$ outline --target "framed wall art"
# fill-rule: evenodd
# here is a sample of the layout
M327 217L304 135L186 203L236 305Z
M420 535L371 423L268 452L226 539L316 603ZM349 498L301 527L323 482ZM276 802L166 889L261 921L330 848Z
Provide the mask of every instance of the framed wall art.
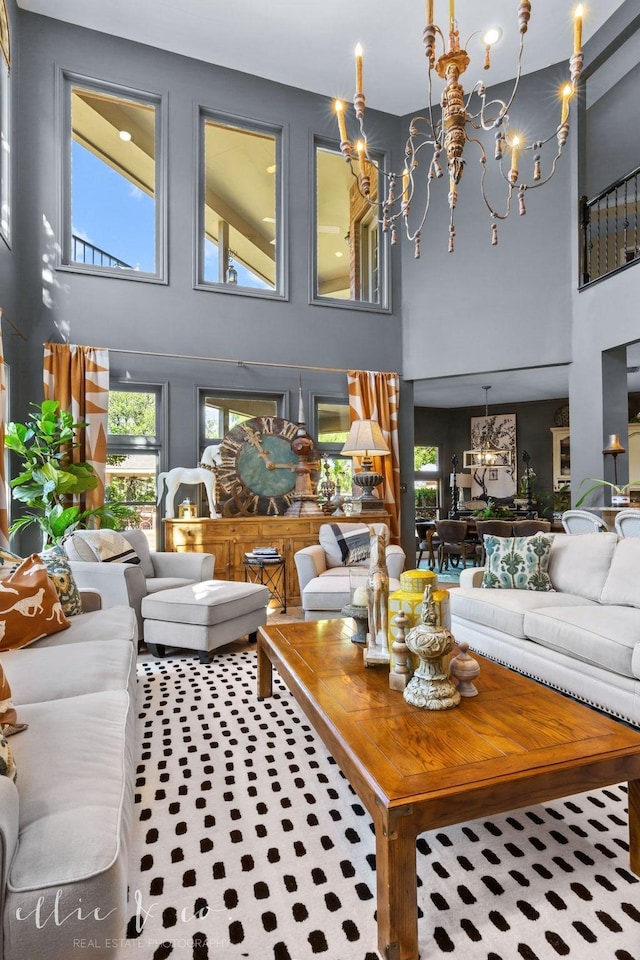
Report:
M511 499L516 495L517 483L516 422L516 414L498 414L491 416L472 417L470 423L470 445L473 451L483 451L484 464L471 464L472 487L471 492L472 498L487 501L491 499L498 503Z

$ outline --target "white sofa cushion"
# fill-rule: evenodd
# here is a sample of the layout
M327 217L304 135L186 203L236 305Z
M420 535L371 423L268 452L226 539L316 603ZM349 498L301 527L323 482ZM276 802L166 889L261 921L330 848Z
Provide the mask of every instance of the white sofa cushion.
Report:
M344 568L334 568L325 572L321 576L310 581L303 592L303 609L307 611L316 610L334 613L336 616L340 616L340 611L350 600L352 580ZM389 594L400 588L400 581L390 576L389 581ZM363 568L361 582L359 577L358 582L366 586L368 572L368 568Z
M558 609L532 610L525 615L524 626L527 637L540 645L617 674L640 679L640 617L632 608L593 605L589 604ZM581 535L578 539L583 539L586 535Z
M555 592L542 592L522 590L492 590L481 588L460 588L450 591L450 602L451 614L463 619L484 625L522 639L527 639L524 622L526 613L532 609L584 605L585 601L583 597L577 597L570 594L559 594Z
M616 546L611 563L609 573L602 591L601 600L602 604L611 604L640 607L640 538L630 537L620 539Z
M39 703L108 690L129 690L131 696L135 695L136 679L136 648L129 640L121 639L99 640L89 639L80 645L66 644L38 649L33 646L5 654L3 661L6 674L10 680L16 704Z
M584 534L579 536L560 534L554 536L549 559L548 572L556 591L596 601L600 600L618 538L616 533L602 533Z

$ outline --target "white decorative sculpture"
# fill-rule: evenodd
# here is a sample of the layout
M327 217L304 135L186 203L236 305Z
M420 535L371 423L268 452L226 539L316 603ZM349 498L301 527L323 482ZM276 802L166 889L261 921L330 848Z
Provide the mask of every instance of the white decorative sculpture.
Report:
M162 472L158 475L156 487L157 491L157 503L160 504L163 496L163 491L166 483L165 510L165 517L170 519L175 517L175 498L180 484L193 485L203 484L206 490L210 514L210 518L220 518L215 508L215 491L216 477L215 472L221 461L219 445L212 445L205 448L202 455L200 465L194 468L176 467L167 472Z

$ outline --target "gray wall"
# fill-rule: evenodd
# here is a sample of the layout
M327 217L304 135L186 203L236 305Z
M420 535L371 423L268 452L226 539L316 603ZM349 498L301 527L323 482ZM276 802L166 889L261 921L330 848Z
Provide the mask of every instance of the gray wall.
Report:
M20 163L25 185L18 211L22 238L20 320L29 328L30 350L21 362L18 407L41 398L42 343L50 339L110 347L113 378L147 382L166 382L169 401L168 466L192 462L196 454L197 386L280 389L291 397L291 414L297 414L298 366L400 371L402 361L400 309L399 253L393 252L392 312L388 313L309 304L309 273L312 201L311 162L314 135L336 138L336 128L330 99L31 14L20 12L21 48L29 67L21 77L19 107L21 119ZM54 79L58 68L168 96L168 161L169 281L168 285L86 276L58 270L50 286L42 283L42 257L51 255L61 235ZM223 112L285 126L288 132L289 300L285 302L193 289L196 108L200 104ZM345 373L314 374L303 370L305 392L346 396ZM398 119L370 111L379 144L399 144ZM174 355L286 364L286 368L244 367L187 359L171 359ZM402 414L403 430L412 433L412 399L409 391L410 415Z
M575 227L575 209L571 201L571 164L566 152L549 184L526 192L526 217L519 217L517 200L514 196L510 219L498 222L499 246L491 246L491 219L479 193L480 166L477 146L469 143L464 150L467 163L461 182L455 216L456 226L455 253L447 254L449 211L447 200L448 177L435 182L420 260L414 260L411 244L403 245L403 375L409 379L526 367L570 360L571 291L566 279L574 274L569 238ZM559 104L548 93L558 87L567 67L562 66L524 77L512 112L512 130L520 123L534 136L549 136L559 121ZM505 192L503 183L488 193L499 212L505 207ZM494 171L493 135L483 135L483 142L489 146L487 182ZM531 153L520 162L521 178L532 179ZM543 162L551 163L553 142L543 152ZM506 97L508 87L500 86L490 93ZM478 78L470 74L468 86Z
M639 137L640 121L640 99L637 94L640 87L640 63L636 63L619 82L589 108L586 114L586 154L587 162L585 196L592 198L620 178L628 174L640 165ZM637 35L637 44L640 49L640 36Z
M299 366L400 370L406 380L571 361L572 456L574 477L601 475L603 433L625 431L617 422L618 397L609 412L602 352L640 338L637 309L640 273L636 268L577 294L577 212L580 192L577 139L573 135L552 183L527 193L527 216L499 223L500 246L490 246L490 221L478 193L478 164L470 146L456 214L456 253L448 256L446 186L434 203L419 262L406 241L393 250L393 311L389 314L309 305L312 135L336 136L329 99L20 11L9 1L14 52L14 99L20 82L14 117L14 250L0 246L1 306L30 336L26 349L5 331L5 346L12 366L15 416L41 397L42 342L51 339L110 347L114 378L166 383L170 406L167 454L169 465L191 462L195 452L197 386L266 385L290 395L290 415L295 414ZM54 85L56 67L169 96L169 283L165 285L81 276L59 270L45 290L41 258L51 253L60 235ZM289 301L284 302L192 290L193 207L195 192L195 105L285 125L289 135ZM524 78L513 121L523 118L535 135L548 133L557 125L558 104L549 94L567 74L564 64ZM636 0L629 0L587 47L585 61L598 56L636 16ZM409 481L413 440L411 383L402 390L401 427L403 482ZM378 143L389 148L401 144L407 120L371 113ZM305 393L346 394L344 374L303 372ZM453 447L464 447L470 412L439 412ZM291 364L291 368L236 367L207 360L171 359L173 355ZM404 500L404 546L411 542L411 490ZM518 440L528 449L536 466L533 439Z
M617 433L623 438L627 432L627 408L622 400L627 384L620 348L640 339L640 269L634 264L618 274L578 291L574 284L572 299L572 363L570 369L571 453L572 494L575 501L580 480L591 477L603 477L613 481L611 458L603 458L602 449L610 433ZM616 49L622 39L640 28L637 2L628 0L586 47L586 62L597 64L607 51ZM587 169L600 163L598 156L585 156L583 151L572 182L574 206L578 204L578 197L586 192ZM629 479L627 457L618 457L618 476L620 484ZM572 232L573 262L578 262L578 232ZM591 496L587 505L596 505L609 501L599 492ZM581 117L580 141L585 144L587 133L585 120ZM593 145L593 149L607 153L607 143L603 140ZM639 160L636 135L635 167ZM606 178L605 186L615 177Z
M532 403L491 404L490 415L512 413L516 415L517 473L518 481L523 474L525 466L521 456L525 450L530 456L530 467L536 474L535 494L550 494L553 488L552 439L550 428L555 425L554 416L560 407L567 403L567 397ZM462 471L463 451L470 446L470 418L485 415L484 406L445 410L433 408L415 408L415 441L417 445L435 445L440 446L442 486L445 512L450 508L449 475L451 471L451 457L455 454L459 459L458 472Z
M5 359L10 366L10 413L15 410L15 394L19 377L20 366L28 355L29 348L6 320L10 320L18 328L23 329L23 320L20 308L20 299L18 287L18 254L20 239L20 233L17 198L22 182L21 171L19 163L19 152L16 148L18 135L18 93L20 78L21 59L20 52L20 20L14 0L7 0L7 9L10 20L11 62L11 110L13 121L13 139L11 145L12 212L13 216L11 242L9 246L0 238L0 305L3 309L5 318L1 323ZM24 328L23 334L27 335L28 329Z

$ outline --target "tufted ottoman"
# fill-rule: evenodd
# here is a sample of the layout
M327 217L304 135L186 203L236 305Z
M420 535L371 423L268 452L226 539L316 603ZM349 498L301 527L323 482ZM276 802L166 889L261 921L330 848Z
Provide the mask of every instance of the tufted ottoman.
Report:
M147 595L143 600L141 610L144 621L144 636L146 644L152 655L160 658L164 656L166 646L198 650L200 662L207 663L216 648L248 634L249 641L255 641L258 627L266 624L268 603L270 596L268 588L262 585L218 580L210 580Z

